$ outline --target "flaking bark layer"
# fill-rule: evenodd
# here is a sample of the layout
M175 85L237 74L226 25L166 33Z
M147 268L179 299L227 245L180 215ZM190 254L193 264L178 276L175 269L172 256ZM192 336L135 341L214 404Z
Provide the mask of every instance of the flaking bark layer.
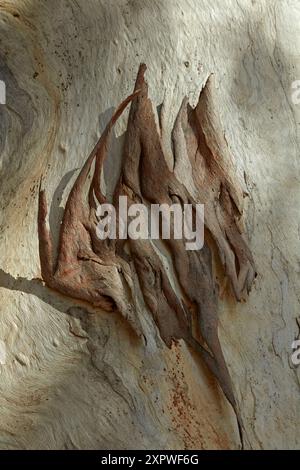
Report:
M97 204L106 202L100 183L104 160L109 152L109 144L113 126L127 105L131 103L123 155L121 175L114 191L113 202L118 213L119 196L127 196L129 205L134 203L153 204L205 204L205 226L215 243L225 272L237 302L250 290L255 274L253 259L245 238L241 223L243 196L235 177L231 158L223 133L214 98L213 79L209 78L201 92L198 104L194 109L184 100L177 116L172 135L174 155L174 167L172 172L167 165L161 138L161 130L157 126L144 75L146 66L140 65L134 93L119 106L83 167L68 197L61 226L58 253L54 254L50 231L47 227L47 204L44 190L40 189L38 218L39 246L42 278L49 287L72 298L82 300L107 311L119 310L138 334L142 336L137 289L142 291L145 307L151 314L166 345L170 348L173 341L183 339L188 345L199 353L219 384L236 413L240 430L242 425L234 394L231 380L218 337L218 290L213 276L211 248L207 244L199 251L187 251L183 240L172 239L162 240L170 256L178 289L174 289L157 249L151 240L99 240L95 234L98 221L96 216ZM176 174L188 162L194 187L186 187ZM93 163L95 167L87 195L84 188Z

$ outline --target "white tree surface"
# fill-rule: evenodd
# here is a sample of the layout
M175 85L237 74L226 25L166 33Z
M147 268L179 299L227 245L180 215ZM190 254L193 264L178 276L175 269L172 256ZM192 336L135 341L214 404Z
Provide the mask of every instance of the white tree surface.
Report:
M37 224L38 192L41 175L50 208L49 219L56 243L65 200L80 169L119 103L132 92L140 62L146 62L150 97L157 107L164 103L162 117L164 124L163 140L167 155L171 155L171 131L184 95L194 106L209 75L213 73L218 95L218 110L239 183L245 194L244 220L258 275L247 300L239 303L221 290L219 302L219 336L245 429L244 448L261 449L300 448L299 424L300 410L299 370L291 361L293 341L299 337L300 218L299 213L300 181L299 138L300 106L293 98L293 83L300 78L300 5L298 0L53 0L0 0L0 79L6 84L6 103L0 106L0 449L238 449L240 441L235 415L215 379L199 358L182 340L168 348L163 342L153 320L146 311L143 320L146 341L138 341L121 315L97 310L49 289L41 282ZM105 181L108 193L116 181L120 168L120 157L128 116L126 111L116 125L109 157L105 163ZM183 166L180 177L183 184L189 185L188 170Z

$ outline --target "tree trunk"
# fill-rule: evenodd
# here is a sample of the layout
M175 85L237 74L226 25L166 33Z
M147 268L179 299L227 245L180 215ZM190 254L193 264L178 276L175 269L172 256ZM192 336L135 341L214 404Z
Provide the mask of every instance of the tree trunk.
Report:
M6 104L0 104L1 199L0 258L0 402L1 406L0 447L4 449L252 449L297 448L300 444L299 370L292 358L292 344L299 335L299 207L299 109L292 84L300 77L300 10L297 0L217 0L213 2L202 0L10 0L0 3L0 79L6 88ZM128 259L101 247L96 252L98 265L106 257L114 269L86 268L84 204L78 199L68 202L88 155L92 155L90 177L96 174L94 190L110 199L115 191L145 200L165 203L167 188L171 187L182 200L205 203L205 245L198 257L182 250L173 240L168 251L157 254L151 246L132 242ZM80 282L75 285L52 273L71 269L70 253L76 245L75 259L80 263ZM136 89L137 94L111 129L106 128L117 106ZM134 152L139 144L145 162L134 181ZM47 246L48 223L51 231L54 262L47 265ZM130 293L119 280L120 269L128 270ZM105 154L90 154L101 136ZM101 286L101 302L96 301L92 282ZM146 259L150 262L155 281L146 276ZM196 314L197 333L185 316ZM170 280L167 265L174 268L175 288Z

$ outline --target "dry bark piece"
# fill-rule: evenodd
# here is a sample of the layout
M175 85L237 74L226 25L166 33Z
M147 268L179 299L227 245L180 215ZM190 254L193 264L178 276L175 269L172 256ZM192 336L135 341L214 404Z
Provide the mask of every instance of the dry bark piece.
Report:
M168 346L176 339L183 339L201 354L205 362L217 379L224 393L236 412L240 426L241 422L237 408L230 377L223 355L218 337L217 298L217 291L212 274L212 263L210 249L206 244L201 251L186 251L183 240L171 239L166 241L170 251L178 281L184 294L183 298L178 298L172 288L161 262L149 240L129 241L131 252L140 281L145 300L155 320L163 339ZM191 202L193 198L167 167L151 103L147 95L148 90L144 78L145 67L141 67L137 78L136 87L142 91L131 106L125 144L123 169L115 200L121 193L131 197L132 201L140 200L146 205L150 203L171 205L174 197L183 203ZM193 336L191 315L188 307L194 304L204 345Z
M84 186L93 162L95 159L95 168L94 173L99 175L107 151L112 128L116 121L130 101L136 97L136 92L125 100L116 111L94 149L88 158L74 184L67 201L61 226L57 257L54 256L51 237L46 221L47 211L47 205L44 191L40 190L38 219L39 227L39 246L42 278L48 286L70 297L88 302L95 307L99 307L107 311L118 310L124 314L136 331L140 334L140 328L131 299L131 289L135 289L132 282L128 263L116 255L113 249L104 241L99 240L96 235L96 229L97 221L95 213L96 207L92 200L92 191L94 191L103 203L104 199L100 191L100 182L97 187L94 177L90 186L89 198L85 197ZM123 285L127 284L126 290Z
M221 259L237 300L241 299L244 291L249 291L254 275L253 259L242 234L240 219L242 212L242 194L235 182L227 146L223 136L216 108L213 104L212 79L208 81L201 93L198 105L193 110L184 99L175 123L173 134L175 168L172 172L167 165L160 136L144 77L146 66L141 65L136 81L135 92L120 105L80 173L68 197L61 227L57 258L54 258L51 237L46 225L47 208L44 190L40 191L39 206L39 235L42 276L46 284L64 294L110 311L118 309L138 333L142 332L138 314L138 306L135 279L138 279L146 307L152 315L165 344L170 348L173 341L183 339L188 345L201 354L204 361L215 377L236 414L240 431L242 425L235 399L231 380L222 351L218 336L218 294L212 271L212 253L207 243L201 251L186 251L184 240L161 240L170 255L178 288L174 290L172 281L163 264L159 248L150 240L134 240L129 238L126 252L124 240L110 241L100 241L96 235L97 219L96 215L97 203L107 202L100 189L100 179L104 160L108 152L109 139L113 126L127 104L131 101L131 106L126 133L121 174L112 198L118 214L119 196L127 196L129 205L140 202L149 207L153 203L170 205L174 202L205 205L205 223L218 248ZM187 188L176 175L181 164L190 172L191 185ZM84 192L84 186L94 160L95 167L87 198ZM195 315L197 320L199 334L195 333L193 321Z
M195 190L193 194L195 201L205 205L205 224L216 244L226 274L230 280L233 291L237 300L241 300L244 294L249 292L255 276L255 269L252 255L243 236L240 221L243 208L243 195L241 190L235 182L233 164L222 129L214 97L213 77L210 76L200 94L199 100L195 109L191 108L185 98L177 118L173 133L173 138L176 160L188 159L192 169L193 186Z

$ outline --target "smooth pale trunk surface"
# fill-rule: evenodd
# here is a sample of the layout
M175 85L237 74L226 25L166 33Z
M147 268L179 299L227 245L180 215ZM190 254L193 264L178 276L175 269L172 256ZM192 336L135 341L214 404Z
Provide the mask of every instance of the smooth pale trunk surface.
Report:
M239 439L235 416L216 383L197 355L191 353L182 341L169 351L161 340L151 317L145 317L147 344L137 340L119 315L92 311L42 286L35 278L40 278L37 230L37 195L39 180L42 174L51 206L50 223L57 231L64 201L73 180L111 115L113 108L132 91L139 63L146 62L150 95L157 106L165 101L163 145L170 149L170 132L184 94L195 104L200 90L210 73L214 73L218 89L219 109L227 142L235 161L239 181L248 195L245 213L251 248L259 275L247 302L239 305L229 298L220 299L220 337L246 430L245 443L247 448L296 448L300 446L299 423L300 413L299 370L291 364L292 342L299 334L299 207L300 187L299 139L300 105L293 104L291 83L300 78L300 3L296 0L179 0L50 0L0 1L0 79L6 81L7 105L0 105L1 224L0 239L0 340L6 345L6 362L0 365L0 447L5 449L26 448L62 449L67 448L174 448L239 448ZM109 160L105 164L105 177L109 192L117 178L127 113L117 125Z

